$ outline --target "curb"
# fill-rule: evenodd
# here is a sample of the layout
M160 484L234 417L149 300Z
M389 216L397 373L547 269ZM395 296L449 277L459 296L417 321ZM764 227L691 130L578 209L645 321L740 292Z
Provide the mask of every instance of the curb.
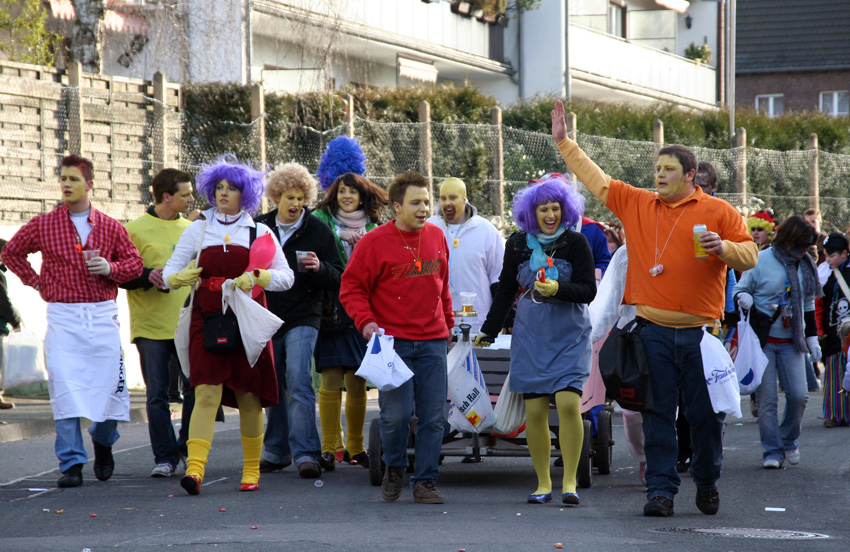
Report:
M55 423L52 416L49 418L41 418L24 420L5 423L0 426L0 443L4 443L36 438L48 435L55 434ZM121 423L147 423L146 407L142 406L140 407L131 407L130 412L130 421ZM92 422L82 417L81 422L81 430L85 430L90 426Z

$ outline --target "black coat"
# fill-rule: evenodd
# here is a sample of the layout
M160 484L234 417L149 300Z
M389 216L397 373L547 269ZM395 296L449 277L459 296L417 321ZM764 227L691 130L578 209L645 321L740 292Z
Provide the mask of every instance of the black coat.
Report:
M595 263L592 251L585 236L569 229L548 247L542 249L552 257L564 260L572 265L572 273L569 281L565 280L563 274L559 279L559 288L554 297L561 300L576 303L590 303L596 295ZM506 244L503 266L496 295L481 331L490 336L495 336L500 332L503 323L514 302L520 286L517 280L517 275L520 264L530 259L532 251L526 244L526 232L516 232L509 237Z
M831 272L829 277L823 288L824 295L823 300L823 307L821 317L821 325L827 337L821 342L823 357L825 357L840 353L842 344L840 338L837 333L840 315L837 308L837 304L841 299L845 299L840 287L837 284L834 273ZM840 270L845 279L850 285L850 262L846 262L841 266Z
M283 252L295 275L293 286L289 290L281 292L266 292L268 309L285 322L276 335L281 335L293 327L304 326L320 327L322 314L322 300L325 292L338 293L343 266L337 250L334 234L327 225L311 214L310 210L305 208L303 223L286 242L283 246ZM313 251L321 262L319 272L297 272L296 251ZM279 240L280 234L276 222L278 209L253 219L268 226Z

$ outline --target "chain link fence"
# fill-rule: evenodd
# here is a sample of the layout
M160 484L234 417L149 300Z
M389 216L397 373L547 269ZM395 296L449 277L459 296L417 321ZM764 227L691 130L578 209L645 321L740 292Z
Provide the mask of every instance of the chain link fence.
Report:
M5 169L0 177L3 218L9 223L21 222L52 208L57 202L56 167L64 153L77 150L94 161L95 169L94 204L124 221L140 215L151 201L150 181L163 166L177 167L194 174L199 165L227 152L257 166L296 161L315 173L326 144L343 133L356 135L367 156L368 178L386 187L395 175L407 170L417 170L431 176L435 185L451 175L466 181L470 200L484 216L498 217L507 227L510 223L510 201L516 191L544 173L568 171L549 134L486 124L384 123L356 118L325 132L265 115L247 124L203 118L177 109L172 98L153 98L150 85L126 86L122 92L90 86L69 86L55 78L49 82L39 81L35 94L7 89L9 83L0 83L0 161ZM816 199L808 194L816 172L820 193L820 206L827 231L844 229L850 221L850 156L813 151L781 152L752 148L717 150L695 147L697 157L715 164L719 179L719 197L748 210L771 207L780 219L813 206ZM610 177L651 190L658 144L575 133L580 146ZM614 216L596 199L587 202L587 215L603 222ZM745 174L747 205L743 205L743 190L735 188Z

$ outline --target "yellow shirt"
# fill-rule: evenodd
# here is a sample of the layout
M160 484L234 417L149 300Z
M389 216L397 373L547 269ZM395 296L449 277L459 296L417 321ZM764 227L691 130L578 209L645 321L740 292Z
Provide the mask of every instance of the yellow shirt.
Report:
M146 290L140 289L127 291L131 318L131 343L138 337L160 340L173 339L178 321L179 312L190 292L190 287L185 287L165 293L154 286ZM125 226L133 243L140 252L146 268L157 268L164 267L184 230L192 223L183 217L172 220L164 220L147 213L141 217L129 222Z

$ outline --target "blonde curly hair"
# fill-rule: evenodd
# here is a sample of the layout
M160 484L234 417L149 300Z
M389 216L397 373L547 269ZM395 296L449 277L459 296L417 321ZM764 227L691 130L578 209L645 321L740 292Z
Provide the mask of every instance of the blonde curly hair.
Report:
M317 189L318 185L317 181L304 166L294 162L278 165L267 177L266 195L276 204L279 202L282 195L286 190L293 188L297 189L303 192L307 205L313 204L317 197Z

